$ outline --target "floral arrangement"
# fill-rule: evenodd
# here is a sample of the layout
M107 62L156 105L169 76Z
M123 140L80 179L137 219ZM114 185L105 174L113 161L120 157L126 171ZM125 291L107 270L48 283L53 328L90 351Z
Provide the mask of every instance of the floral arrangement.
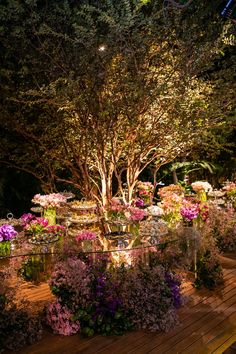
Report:
M122 204L122 202L118 199L113 198L107 210L108 210L108 216L112 219L119 219L137 222L138 221L142 220L147 216L147 212L146 211L133 206Z
M49 225L49 222L47 218L38 217L32 218L31 216L27 215L23 217L23 223L27 222L28 220L28 223L24 224L23 230L24 229L29 235L29 242L34 244L49 243L57 241L59 237L63 236L65 231L65 227L61 225Z
M168 228L167 223L163 220L162 219L156 220L152 219L150 220L148 219L141 223L140 228L140 233L141 237L159 237L167 234L168 232Z
M62 204L66 203L67 202L67 198L63 195L59 193L53 193L45 195L37 194L35 195L32 200L33 203L41 205L44 208L54 208L58 207Z
M228 182L223 188L223 189L226 193L226 195L229 199L231 203L232 203L234 208L236 209L236 183L232 182Z
M193 203L195 202L191 199L192 200L187 199L183 199L183 203L180 209L180 213L184 220L185 221L190 222L197 218L198 217L200 212L199 203Z
M225 192L226 190L227 195L229 193L236 193L236 183L232 182L229 182L222 188Z
M34 235L44 233L42 232L47 232L48 221L46 218L38 217L34 218L36 219L29 220L29 224L28 222L24 227L24 230Z
M183 197L175 193L167 193L161 202L160 205L163 210L163 214L162 216L164 220L168 222L169 226L175 226L177 222L181 220L180 207L181 209Z
M140 198L143 199L144 203L148 204L151 202L153 195L154 189L154 185L150 182L146 182L138 181L136 185L136 189Z
M182 205L180 209L180 213L183 218L184 221L191 222L195 219L199 221L206 221L208 217L208 205L205 203L199 201L194 198L190 198L186 199L184 198L182 202Z
M119 199L115 198L113 198L110 203L110 204L106 209L108 213L108 216L112 219L125 219L125 211L127 207L127 206L122 203Z
M163 209L160 207L156 205L153 205L147 208L148 215L149 213L150 215L155 217L163 215Z
M159 189L158 191L158 195L159 195L161 199L172 196L174 194L181 196L185 195L184 194L184 188L182 186L174 184L172 184L167 186L166 186Z
M36 216L34 214L30 213L24 213L21 217L21 219L23 227L30 223L31 221L36 219Z
M91 241L96 239L97 235L95 232L93 232L86 230L81 231L78 235L77 233L76 240L79 241L84 241L86 240Z
M13 226L6 224L2 224L4 225L0 226L0 242L9 241L17 236L18 233L17 232L14 228Z
M148 215L146 211L142 209L140 209L136 207L128 206L124 214L127 219L134 222L137 222L142 220Z
M134 204L135 206L141 208L139 207L144 207L145 204L144 203L143 199L139 198L137 198L134 200Z
M204 192L207 193L211 191L212 191L212 187L208 182L202 181L196 181L191 184L192 188L196 193L200 192Z
M48 225L46 229L46 232L52 234L58 235L59 237L63 236L65 231L65 227L61 225Z

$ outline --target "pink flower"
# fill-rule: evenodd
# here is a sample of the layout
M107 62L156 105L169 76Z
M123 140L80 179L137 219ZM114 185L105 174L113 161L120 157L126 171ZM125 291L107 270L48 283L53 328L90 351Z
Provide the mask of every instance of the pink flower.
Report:
M134 207L129 207L125 213L126 218L132 221L139 221L143 220L146 215L147 217L147 212L145 210Z
M97 235L95 232L92 232L90 231L85 230L81 232L76 236L76 239L77 241L92 240L96 239Z
M62 204L66 203L67 202L67 198L61 194L59 193L50 193L52 194L45 195L37 194L33 197L32 202L36 204L40 204L43 208L47 208L51 207L53 208L58 207Z
M78 320L72 321L73 315L70 311L66 305L64 305L64 306L60 304L59 300L57 300L51 303L50 303L47 309L46 314L46 320L53 330L55 334L65 335L67 336L78 333L80 330L80 323Z

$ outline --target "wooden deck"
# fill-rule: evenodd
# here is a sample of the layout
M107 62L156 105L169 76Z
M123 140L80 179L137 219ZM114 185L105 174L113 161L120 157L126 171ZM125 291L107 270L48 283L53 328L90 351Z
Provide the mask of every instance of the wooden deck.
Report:
M89 339L82 339L78 336L64 337L58 336L45 332L42 340L35 344L20 351L21 354L73 354L77 353L92 354L98 353L103 354L142 354L151 353L156 354L161 353L177 354L175 353L196 354L210 353L219 354L223 353L233 342L236 342L236 256L222 257L224 269L224 276L225 284L214 291L203 290L194 290L190 283L183 284L183 293L189 296L190 300L187 305L179 310L180 322L179 326L173 331L166 334L141 331L134 331L120 337L113 336L109 337L95 336ZM34 287L24 290L25 296L38 306L52 297L45 283L39 287ZM236 352L230 349L229 353Z

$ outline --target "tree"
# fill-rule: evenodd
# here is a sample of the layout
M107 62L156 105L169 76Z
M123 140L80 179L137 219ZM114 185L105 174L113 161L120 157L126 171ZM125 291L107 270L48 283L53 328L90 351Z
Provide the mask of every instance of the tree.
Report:
M3 27L2 43L4 56L3 76L5 80L1 88L3 93L0 117L7 149L2 152L2 162L30 172L39 178L45 190L54 190L58 182L68 183L79 189L85 195L96 199L105 206L116 192L121 194L127 203L132 199L135 184L140 174L150 163L155 162L157 168L189 150L208 127L213 126L222 118L220 108L214 99L212 83L199 77L200 71L212 61L224 44L220 39L225 26L214 11L212 0L206 9L204 2L194 2L182 9L168 8L168 14L163 15L162 2L130 0L117 1L107 0L101 3L94 1L82 1L78 4L74 0L49 1L51 3L29 0L20 5L17 1L8 0L0 8ZM195 18L189 16L191 12L195 12Z

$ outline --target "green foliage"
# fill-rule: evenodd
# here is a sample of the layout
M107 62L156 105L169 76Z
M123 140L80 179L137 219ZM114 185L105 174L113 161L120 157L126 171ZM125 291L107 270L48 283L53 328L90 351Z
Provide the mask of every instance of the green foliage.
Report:
M3 129L4 144L0 152L0 160L10 166L16 166L37 176L45 192L56 190L58 183L67 183L80 190L84 195L98 199L105 203L112 195L111 184L117 180L118 193L123 193L122 182L126 181L130 200L135 182L142 170L153 161L163 164L190 149L208 127L216 124L222 119L221 108L216 99L215 88L211 81L201 77L203 68L210 68L210 64L217 55L229 45L220 39L227 26L227 36L231 36L231 27L223 23L218 17L211 0L208 5L201 1L179 9L169 7L163 11L163 2L158 1L124 0L120 1L108 0L102 2L82 0L78 3L70 0L43 2L30 0L22 3L14 0L7 0L0 5L2 55L0 124Z
M223 282L222 268L221 265L219 261L215 256L211 254L211 251L207 250L206 252L200 255L198 260L197 263L197 278L194 283L195 288L200 288L202 285L211 290L216 286Z

